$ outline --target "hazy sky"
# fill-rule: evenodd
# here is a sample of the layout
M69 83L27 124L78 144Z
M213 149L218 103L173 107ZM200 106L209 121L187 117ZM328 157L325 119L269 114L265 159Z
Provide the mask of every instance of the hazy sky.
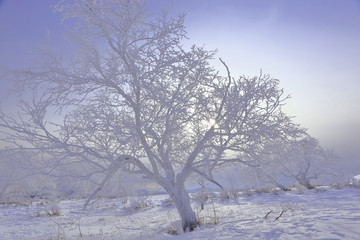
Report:
M296 116L296 121L306 127L313 136L320 139L321 144L327 148L332 148L342 156L346 165L351 166L355 165L360 169L360 0L173 0L173 13L186 13L186 24L191 43L204 45L209 49L219 49L218 56L227 62L233 75L257 75L261 69L275 78L280 79L280 84L291 97L285 110L291 115ZM65 26L60 24L61 15L51 13L49 5L58 2L54 0L0 0L0 71L27 65L33 49L46 41L49 31L53 45L66 50L66 44L62 39ZM0 98L2 107L11 105L11 95L6 94L10 84L1 81ZM168 0L148 0L149 8L156 11L163 5L172 2Z

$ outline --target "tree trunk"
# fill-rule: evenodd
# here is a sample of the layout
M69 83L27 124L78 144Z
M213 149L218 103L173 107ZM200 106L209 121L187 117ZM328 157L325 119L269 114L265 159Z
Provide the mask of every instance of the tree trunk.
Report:
M304 186L309 190L314 189L314 186L309 182L311 181L305 180L301 181L300 184Z
M201 203L201 210L204 210L204 206L206 198L205 193L205 192L204 177L203 179L202 177L200 181L201 189L200 197Z
M199 226L199 222L196 218L195 212L192 209L189 195L185 189L184 183L178 183L178 182L173 185L165 188L167 192L168 192L170 197L173 201L178 212L181 218L182 222L183 231L185 232L192 231Z
M306 176L302 176L302 177L297 179L299 184L300 184L305 187L309 190L314 189L314 186L310 183L310 179L306 178Z

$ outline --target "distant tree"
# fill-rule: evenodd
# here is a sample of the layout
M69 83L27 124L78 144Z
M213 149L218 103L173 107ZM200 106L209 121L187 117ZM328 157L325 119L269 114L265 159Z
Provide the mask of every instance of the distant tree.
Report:
M169 17L166 12L156 17L146 13L144 1L111 0L95 1L76 0L70 1L60 1L54 9L63 13L66 18L74 18L76 25L70 34L78 47L71 62L65 61L48 49L42 51L37 64L27 69L13 72L10 76L19 89L33 89L32 101L23 101L18 118L0 114L3 140L14 146L26 149L41 157L38 166L47 167L47 173L64 173L65 167L75 163L84 167L84 172L78 174L82 177L91 177L101 174L106 177L98 190L119 169L151 179L164 188L173 200L181 218L184 231L191 231L199 225L184 184L191 174L198 174L208 180L216 183L211 174L212 170L221 165L236 162L254 161L262 156L264 144L274 138L294 139L303 131L280 109L286 99L278 85L279 81L263 74L257 77L247 77L231 78L229 68L223 63L228 75L223 77L209 65L216 52L195 46L186 49L180 42L187 38L182 16L175 18Z
M333 152L324 150L319 144L318 140L310 136L304 132L302 137L286 142L274 140L265 147L268 149L267 162L258 167L257 171L261 179L265 182L273 184L283 190L288 190L288 185L284 183L284 179L288 180L290 179L308 189L314 188L312 181L317 180L323 175L334 175L333 163L337 157Z
M31 180L38 178L37 171L33 171L33 167L31 169L27 163L28 156L26 152L15 149L8 149L4 148L0 150L0 202L24 200L24 197L28 197L35 194L29 187L32 183L35 184L36 182ZM30 184L24 184L25 181ZM29 181L33 181L31 183Z
M5 198L8 193L9 186L11 186L15 180L15 178L17 175L16 167L11 162L10 156L6 153L4 149L0 149L0 200L1 202Z

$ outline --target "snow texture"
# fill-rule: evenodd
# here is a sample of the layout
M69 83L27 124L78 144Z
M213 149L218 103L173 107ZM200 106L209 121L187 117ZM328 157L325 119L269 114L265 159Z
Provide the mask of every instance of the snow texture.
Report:
M7 204L0 205L0 240L18 239L144 239L286 239L359 239L360 235L359 223L360 219L360 191L356 188L335 189L323 187L307 191L275 192L259 194L254 192L240 193L238 197L229 199L221 198L219 194L209 197L202 212L200 208L200 203L192 198L193 208L202 225L194 231L189 233L181 233L181 224L176 209L166 195L159 195L140 198L98 199L90 205L86 212L81 211L85 200L64 200L51 203L44 201L33 202L30 206ZM170 234L180 233L178 236Z

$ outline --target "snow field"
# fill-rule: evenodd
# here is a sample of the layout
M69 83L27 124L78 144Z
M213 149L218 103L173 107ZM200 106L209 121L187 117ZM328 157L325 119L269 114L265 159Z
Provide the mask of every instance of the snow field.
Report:
M309 191L273 192L261 194L255 193L239 193L238 197L228 198L211 196L206 202L205 209L201 212L200 203L194 197L192 200L193 208L202 226L193 232L183 234L173 235L181 231L181 222L175 208L169 200L167 195L106 199L96 199L89 206L87 210L81 211L85 200L38 201L26 206L11 204L0 205L0 240L25 239L142 239L284 239L360 239L360 190L355 188L334 189L322 187Z

